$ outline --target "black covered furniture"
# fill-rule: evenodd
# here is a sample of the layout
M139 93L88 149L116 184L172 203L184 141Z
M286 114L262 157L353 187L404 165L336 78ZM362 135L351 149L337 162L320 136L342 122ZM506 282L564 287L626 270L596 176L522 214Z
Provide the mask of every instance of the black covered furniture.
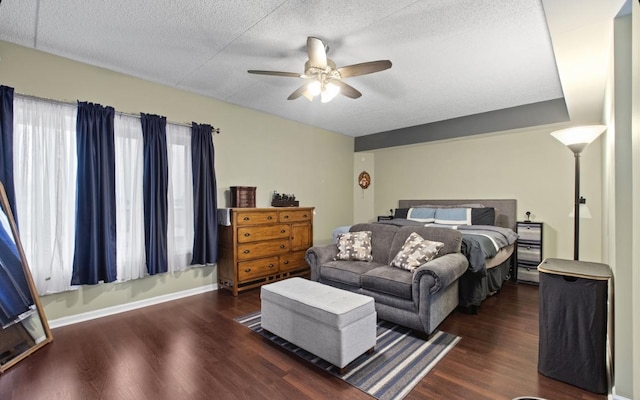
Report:
M544 260L538 267L540 282L539 345L538 370L543 375L577 386L595 393L608 393L608 377L606 363L607 355L608 289L611 272L608 265L596 263L549 258Z

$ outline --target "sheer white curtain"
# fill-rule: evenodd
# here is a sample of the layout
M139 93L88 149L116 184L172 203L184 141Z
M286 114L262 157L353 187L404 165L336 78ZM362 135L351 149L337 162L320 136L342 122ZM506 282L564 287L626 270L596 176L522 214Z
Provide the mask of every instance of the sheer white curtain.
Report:
M167 124L166 130L168 163L169 172L168 181L168 272L180 271L186 269L191 263L193 253L194 227L193 190L191 143L191 128L174 124Z
M117 281L121 282L144 277L146 272L143 189L143 141L141 123L139 118L120 114L116 114L114 121L114 129L116 188L116 226L117 248Z
M14 172L16 196L16 204L21 240L39 295L59 292L71 289L71 281L75 234L75 194L77 166L76 149L76 106L14 96Z

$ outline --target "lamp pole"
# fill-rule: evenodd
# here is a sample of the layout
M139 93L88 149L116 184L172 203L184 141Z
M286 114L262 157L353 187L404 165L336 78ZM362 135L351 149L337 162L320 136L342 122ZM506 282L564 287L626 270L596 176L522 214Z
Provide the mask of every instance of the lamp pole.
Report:
M575 158L575 184L574 219L574 260L579 260L579 229L580 207L580 152L574 152Z

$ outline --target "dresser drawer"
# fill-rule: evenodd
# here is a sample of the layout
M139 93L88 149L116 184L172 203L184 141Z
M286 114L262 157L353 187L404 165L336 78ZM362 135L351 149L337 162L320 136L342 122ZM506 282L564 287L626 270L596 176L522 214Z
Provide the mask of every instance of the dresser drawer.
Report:
M290 238L290 234L291 226L287 224L279 224L277 225L273 225L238 227L238 235L237 239L238 243L244 243L265 240Z
M541 242L542 232L541 225L537 224L518 224L517 228L519 237L519 241L537 242Z
M277 222L278 215L276 211L263 212L251 211L238 211L236 214L236 222L238 226L245 225L265 224Z
M518 261L523 261L527 262L538 263L542 261L541 256L541 249L540 245L527 244L519 243L517 249L517 257Z
M260 242L241 244L238 245L237 260L245 260L265 257L279 255L288 253L290 250L290 244L288 239L284 240L276 240Z
M279 261L278 257L269 257L260 259L242 262L238 263L238 275L239 281L243 281L250 280L255 278L272 274L278 272L279 268Z
M286 271L295 269L299 269L308 266L304 258L306 251L297 251L281 256L280 257L280 271Z
M524 266L520 265L518 268L518 274L517 272L518 281L530 282L539 283L539 273L536 266Z
M307 221L311 220L312 216L312 210L288 210L286 211L281 211L279 214L279 222L290 222Z

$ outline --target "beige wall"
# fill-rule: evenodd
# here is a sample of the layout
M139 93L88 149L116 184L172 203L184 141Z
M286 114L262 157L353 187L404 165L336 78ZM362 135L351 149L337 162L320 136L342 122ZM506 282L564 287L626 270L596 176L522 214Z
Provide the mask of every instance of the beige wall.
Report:
M350 223L370 222L374 220L374 194L376 189L377 183L373 178L375 175L375 167L374 163L375 157L374 153L361 152L359 153L354 153L354 169L353 173L354 197L354 218ZM359 185L358 179L359 175L362 171L366 171L372 179L370 185L367 189L362 189Z
M453 140L393 149L375 151L375 174L372 180L376 182L374 209L376 215L386 214L389 208L395 208L399 199L488 199L505 198L518 200L518 220L525 220L525 211L532 211L532 220L544 222L544 257L573 258L573 219L568 216L573 207L574 189L574 157L572 152L548 134L555 128L510 131L502 134L483 135L463 140ZM581 220L580 259L587 261L601 262L601 141L597 140L581 153L581 192L594 218Z
M94 102L112 106L118 111L134 113L142 112L163 115L170 121L209 123L221 129L221 134L214 137L219 206L226 206L229 186L257 186L257 206L269 206L273 189L283 193L294 193L302 205L317 207L314 222L314 243L330 243L333 227L353 221L353 138L304 125L201 96L36 51L0 41L0 84L15 88L16 93L74 102L78 100ZM197 268L180 274L166 274L122 284L105 284L82 288L78 291L46 296L42 299L48 318L53 319L217 283L215 267Z

